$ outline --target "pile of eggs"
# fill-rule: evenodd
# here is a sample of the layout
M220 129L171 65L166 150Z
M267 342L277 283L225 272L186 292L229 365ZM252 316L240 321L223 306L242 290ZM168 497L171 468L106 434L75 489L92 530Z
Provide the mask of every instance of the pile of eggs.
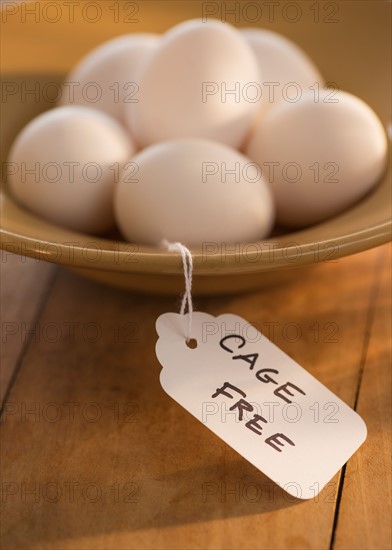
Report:
M110 231L116 223L126 241L157 245L164 239L194 246L207 242L229 243L258 240L268 236L276 223L293 229L320 222L343 211L364 195L377 183L386 165L387 139L381 123L370 107L351 94L327 88L320 73L307 55L288 39L274 32L258 29L238 30L223 22L190 20L177 25L160 37L148 34L131 34L106 42L86 56L68 76L64 84L61 105L41 115L28 124L17 137L10 154L12 169L9 178L10 191L20 203L46 219L76 231L99 234Z

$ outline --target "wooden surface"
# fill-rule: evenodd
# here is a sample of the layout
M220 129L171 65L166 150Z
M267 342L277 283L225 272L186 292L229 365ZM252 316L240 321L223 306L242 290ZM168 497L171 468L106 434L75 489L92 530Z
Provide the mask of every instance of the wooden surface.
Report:
M8 273L19 282L20 294L7 302L3 314L3 346L9 349L2 431L2 503L3 507L2 548L10 549L230 548L285 548L388 549L390 544L390 250L387 246L311 269L305 277L290 284L242 296L197 299L196 308L215 314L233 312L255 323L282 348L363 416L370 432L365 444L314 501L297 501L282 492L163 393L158 380L160 367L155 357L155 320L160 313L176 309L176 299L137 296L94 284L60 268L37 273L42 266L10 256L2 264L3 282ZM17 323L17 334L4 336L4 326L10 319L15 323L15 309L31 302L35 300ZM24 317L37 332L23 335ZM295 322L298 339L287 329Z
M294 549L391 549L390 326L390 248L386 246L344 259L319 265L288 284L245 295L197 299L195 306L214 315L231 311L257 324L266 335L363 416L369 431L367 441L315 500L298 501L286 495L171 400L158 385L160 368L154 353L156 339L155 320L161 312L177 310L179 299L138 296L98 285L58 267L6 254L2 257L2 361L1 394L4 399L2 414L2 549L25 549ZM325 76L370 102L384 121L389 120L388 71L380 71L380 62L388 67L387 58L375 58L375 52L385 49L390 31L385 2L339 2L339 24L315 24L306 3L302 2L304 17L298 24L289 24L278 15L272 23L263 18L262 25L284 33L301 45L316 44L312 54ZM103 40L128 31L160 31L188 17L200 17L200 2L139 2L139 23L114 22L110 2L100 2L103 16L94 25L77 16L72 24L64 14L56 24L22 18L21 11L7 18L2 35L2 71L20 75L29 71L39 78L68 70L81 55ZM293 342L290 330L293 325L300 336ZM350 39L341 47L344 37L357 35L361 40ZM343 61L337 68L336 57Z

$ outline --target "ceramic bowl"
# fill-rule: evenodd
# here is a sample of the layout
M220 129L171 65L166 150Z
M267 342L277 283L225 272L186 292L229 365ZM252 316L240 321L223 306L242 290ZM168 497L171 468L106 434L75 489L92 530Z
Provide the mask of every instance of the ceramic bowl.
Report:
M245 291L285 280L324 261L334 260L387 242L391 235L391 216L390 169L377 187L359 202L340 215L317 225L298 231L281 233L260 242L234 244L227 247L208 242L201 248L192 250L194 265L194 293L211 294ZM155 293L179 293L183 287L183 276L181 258L177 253L140 245L122 242L118 237L104 238L73 232L44 220L18 205L8 193L5 183L1 193L2 217L2 248L7 251L61 264L94 280L132 290ZM327 81L335 80L341 88L357 95L369 103L380 117L384 125L388 126L388 93L382 83L388 83L388 65L383 56L383 39L370 40L360 60L348 49L347 36L355 45L355 40L362 41L363 21L374 38L381 34L379 22L385 17L379 7L367 14L365 8L349 10L348 3L342 2L340 20L334 25L317 25L304 19L295 26L285 21L269 27L294 39L313 57ZM20 129L36 115L53 106L49 99L20 101L20 97L15 94L8 96L3 110L1 159L5 162L10 145ZM197 15L186 11L195 10L196 4L174 2L177 11L167 12L161 20L155 12L146 10L142 28L131 28L134 32L150 30L154 32L161 32L176 22ZM29 89L40 83L55 82L60 84L64 74L37 74L12 74L12 81ZM370 79L378 79L373 84L362 77L365 68Z

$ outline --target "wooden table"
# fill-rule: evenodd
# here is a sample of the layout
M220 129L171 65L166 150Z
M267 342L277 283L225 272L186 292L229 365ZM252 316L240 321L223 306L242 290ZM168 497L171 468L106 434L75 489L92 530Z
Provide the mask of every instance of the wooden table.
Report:
M179 301L174 297L159 298L126 293L89 282L57 266L5 253L2 258L2 396L4 400L2 422L2 549L27 549L306 549L391 549L390 328L390 248L386 246L319 266L289 283L245 295L196 299L196 308L216 315L226 312L236 313L261 327L265 334L362 415L369 429L367 441L315 500L300 501L288 496L171 400L160 388L158 378L160 367L155 356L155 319L163 312L176 310ZM2 69L20 74L28 70L40 74L66 71L92 45L129 29L123 20L115 24L108 2L99 2L105 8L102 22L92 25L78 19L72 24L62 19L55 24L8 17L4 42L8 53ZM151 17L156 5L138 2L146 17L130 30L162 30L175 21L201 14L193 2L166 2L160 17ZM324 27L286 25L277 21L275 31L285 27L298 42L327 33ZM382 16L381 3L374 2L368 28ZM381 84L376 91L365 81L364 96L385 93ZM357 13L364 12L365 2L355 4L354 25ZM338 76L345 81L343 68Z
M0 265L8 283L3 286L2 336L4 408L2 444L3 549L24 549L217 548L228 549L285 548L387 549L391 546L390 533L390 249L386 246L311 269L308 275L285 286L240 296L195 299L197 308L215 315L225 312L237 313L255 323L282 348L364 417L369 433L367 441L315 500L298 501L288 496L175 403L161 389L158 379L160 367L155 356L155 320L161 312L176 310L176 299L129 294L94 284L58 267L7 254Z

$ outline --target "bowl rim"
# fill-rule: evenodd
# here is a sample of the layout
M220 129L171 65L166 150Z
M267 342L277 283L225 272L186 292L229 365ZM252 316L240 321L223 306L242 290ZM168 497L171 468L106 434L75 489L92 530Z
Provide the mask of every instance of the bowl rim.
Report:
M386 217L366 226L358 226L356 230L342 233L341 226L358 211L358 215L365 204L383 185L379 185L375 189L346 211L321 223L307 228L258 241L232 244L204 243L203 247L189 247L192 254L195 275L205 276L263 272L334 260L352 254L389 242L392 237L392 217ZM102 271L169 275L183 273L181 257L177 251L170 252L163 248L141 245L108 239L71 231L40 218L17 204L3 188L0 192L0 204L3 215L0 231L0 246L4 251L56 263L75 268L92 269ZM30 234L17 228L16 219L23 219L33 230ZM42 238L42 233L49 235L58 235L62 238Z

